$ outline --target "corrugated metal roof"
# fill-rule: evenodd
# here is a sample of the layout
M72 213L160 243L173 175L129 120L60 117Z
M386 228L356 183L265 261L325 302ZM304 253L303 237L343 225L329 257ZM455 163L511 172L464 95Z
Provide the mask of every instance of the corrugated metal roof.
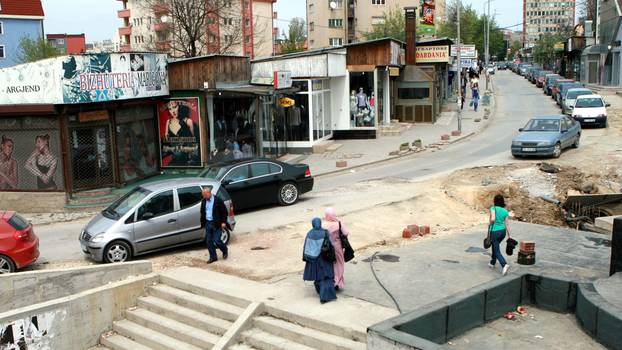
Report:
M44 11L42 5L41 0L0 0L1 9L0 10L0 16L4 15L19 16L35 16L44 17Z

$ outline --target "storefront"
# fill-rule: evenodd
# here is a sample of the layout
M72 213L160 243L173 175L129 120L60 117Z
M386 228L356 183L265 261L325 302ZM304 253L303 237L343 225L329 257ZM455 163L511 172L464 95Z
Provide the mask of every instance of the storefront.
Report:
M272 138L279 148L287 147L289 152L297 153L310 151L315 144L333 137L334 130L341 129L340 121L345 124L344 130L349 128L349 96L348 74L346 70L346 50L341 48L317 50L256 60L252 62L252 83L271 87L274 83L274 72L288 72L291 76L293 88L298 91L287 94L294 100L294 105L286 108L280 108L274 119L282 130L282 135L287 135L287 141L282 141L280 137ZM266 147L266 139L262 145Z
M166 55L146 53L125 53L121 54L96 54L59 57L21 65L0 70L0 131L3 154L0 158L0 189L11 191L59 191L74 192L86 189L106 187L132 182L153 175L159 171L156 108L156 97L168 95L168 83Z

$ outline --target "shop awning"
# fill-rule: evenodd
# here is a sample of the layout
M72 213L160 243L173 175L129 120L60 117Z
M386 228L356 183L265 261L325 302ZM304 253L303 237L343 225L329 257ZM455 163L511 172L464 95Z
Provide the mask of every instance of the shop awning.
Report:
M593 54L605 54L609 52L608 46L605 44L596 44L598 45L593 45L588 47L583 50L582 55L583 56Z
M269 85L245 85L241 86L220 87L212 91L218 93L219 92L239 94L248 94L261 96L265 96L272 95L274 92L273 86ZM293 87L292 88L282 89L275 91L280 94L286 93L294 93L300 90Z

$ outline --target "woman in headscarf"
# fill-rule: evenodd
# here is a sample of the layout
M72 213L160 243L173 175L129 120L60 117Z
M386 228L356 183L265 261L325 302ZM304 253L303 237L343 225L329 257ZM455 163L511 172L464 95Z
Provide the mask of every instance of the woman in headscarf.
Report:
M348 236L349 230L338 220L335 209L330 207L325 210L325 219L323 227L328 231L335 250L335 255L336 259L333 265L334 271L334 286L336 290L343 289L345 285L344 278L344 272L345 266L344 253L340 237L340 231L344 236Z
M333 264L324 257L321 252L323 242L328 233L322 226L321 219L315 217L312 221L312 228L306 235L303 251L303 261L305 261L305 267L303 275L303 280L308 281L314 281L315 288L320 297L320 302L323 303L337 299L334 287L334 282Z

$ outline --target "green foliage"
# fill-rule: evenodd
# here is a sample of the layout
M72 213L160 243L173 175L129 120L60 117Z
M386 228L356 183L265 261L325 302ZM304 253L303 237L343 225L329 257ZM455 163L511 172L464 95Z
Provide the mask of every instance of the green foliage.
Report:
M404 42L406 41L405 24L405 20L403 11L400 8L396 7L384 13L385 22L381 24L373 25L373 31L362 34L366 40L370 40L386 38L393 38Z
M555 61L558 55L553 46L558 42L562 42L566 39L561 35L553 35L548 33L543 35L533 48L533 57L535 62L540 64L545 68L551 68Z
M516 40L511 45L511 52L512 56L519 52L522 47L522 45L520 41ZM512 58L511 56L510 58Z
M33 39L28 36L25 36L20 39L19 50L17 54L17 61L21 63L25 63L32 62L47 58L54 57L62 55L62 52L58 49L49 44L43 37L35 39Z
M293 18L290 22L288 30L288 33L283 32L284 40L282 45L282 49L281 53L285 54L290 53L298 52L304 50L304 43L306 39L306 34L305 21L301 18Z

